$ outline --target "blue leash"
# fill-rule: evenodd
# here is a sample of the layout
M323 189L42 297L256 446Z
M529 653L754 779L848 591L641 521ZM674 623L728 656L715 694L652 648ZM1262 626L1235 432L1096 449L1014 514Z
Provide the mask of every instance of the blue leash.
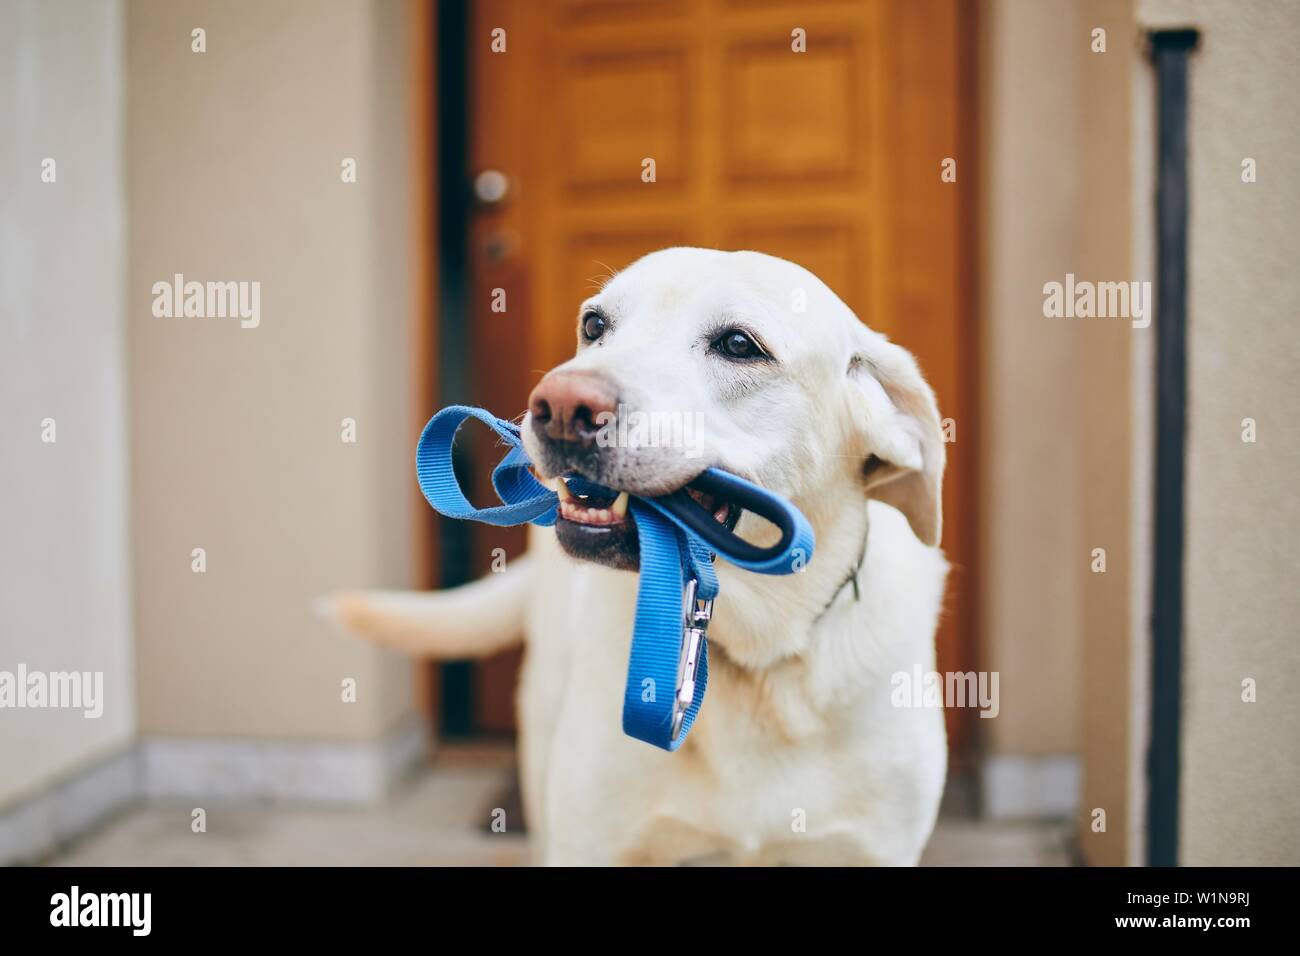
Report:
M805 517L792 504L737 476L712 467L690 484L700 490L723 496L765 517L782 531L781 542L769 548L756 547L728 531L683 490L660 498L629 497L630 510L636 522L640 545L640 581L623 711L624 733L671 752L679 748L697 717L707 683L707 627L719 588L712 561L716 552L739 567L764 575L799 572L812 557L815 537ZM451 406L437 413L425 426L417 447L417 475L422 492L434 509L446 516L504 527L528 522L549 527L557 521L558 496L532 476L517 425L475 407ZM457 431L470 417L486 424L510 449L492 473L492 483L502 505L476 509L465 496L453 471L452 448ZM611 491L575 475L565 480L579 495Z

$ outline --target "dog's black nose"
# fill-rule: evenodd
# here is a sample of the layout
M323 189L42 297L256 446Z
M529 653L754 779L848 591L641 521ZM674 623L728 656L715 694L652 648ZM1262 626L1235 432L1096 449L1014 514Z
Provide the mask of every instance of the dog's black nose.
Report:
M552 372L544 377L531 394L529 402L532 428L540 435L554 441L591 445L600 428L612 422L617 410L617 392L610 381L594 373L580 372Z

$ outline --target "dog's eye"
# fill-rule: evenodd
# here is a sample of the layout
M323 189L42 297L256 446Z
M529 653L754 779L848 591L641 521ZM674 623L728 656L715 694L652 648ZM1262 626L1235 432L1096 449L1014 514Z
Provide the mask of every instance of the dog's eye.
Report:
M726 331L714 341L712 348L725 357L734 360L749 360L767 358L766 354L750 335L737 329L731 329Z
M591 311L584 314L581 321L581 327L584 338L588 341L595 341L603 335L607 327L607 321L604 315L595 311Z

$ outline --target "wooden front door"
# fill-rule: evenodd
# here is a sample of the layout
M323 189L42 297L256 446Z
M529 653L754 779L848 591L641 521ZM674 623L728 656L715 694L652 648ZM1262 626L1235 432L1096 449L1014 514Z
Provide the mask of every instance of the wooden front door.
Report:
M471 171L483 176L471 230L477 399L501 413L516 413L543 372L573 354L576 307L609 272L650 251L674 244L758 250L797 261L821 277L869 324L915 352L956 432L946 484L944 547L955 567L939 641L941 670L973 669L974 369L970 230L974 161L971 137L973 25L961 0L500 0L479 0L470 22ZM490 730L511 727L514 661L480 667L477 683L478 724ZM969 733L968 712L948 715L955 754L964 752ZM507 550L519 547L519 537L492 533ZM955 183L943 178L944 160L955 160Z

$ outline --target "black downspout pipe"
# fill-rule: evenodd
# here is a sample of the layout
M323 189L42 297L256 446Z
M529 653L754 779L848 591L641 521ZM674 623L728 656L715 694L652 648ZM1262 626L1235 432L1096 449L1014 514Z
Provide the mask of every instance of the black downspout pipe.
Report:
M1150 51L1157 78L1158 117L1157 232L1156 417L1154 560L1152 601L1151 734L1148 753L1147 864L1153 866L1174 866L1178 861L1180 757L1181 741L1185 442L1186 430L1186 305L1188 189L1187 131L1189 55L1199 40L1195 30L1158 31L1150 34Z

